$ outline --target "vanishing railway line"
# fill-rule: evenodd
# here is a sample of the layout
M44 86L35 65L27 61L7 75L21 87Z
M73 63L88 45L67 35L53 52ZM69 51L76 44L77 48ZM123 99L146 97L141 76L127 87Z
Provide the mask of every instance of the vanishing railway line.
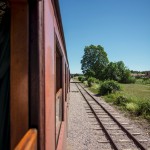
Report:
M116 118L120 117L115 115L118 115L116 114L110 110L109 110L106 108L89 93L81 84L77 83L75 83L79 91L84 98L88 106L88 114L93 116L96 120L96 121L104 133L104 135L108 141L105 142L109 142L112 148L113 149L117 150L124 149L136 150L140 149L142 150L146 150L146 149L141 142L146 142L146 140L138 140L138 138L137 136L141 134L139 133L132 133L128 131L133 127L126 126L129 125L125 122L122 122L122 123L116 119Z

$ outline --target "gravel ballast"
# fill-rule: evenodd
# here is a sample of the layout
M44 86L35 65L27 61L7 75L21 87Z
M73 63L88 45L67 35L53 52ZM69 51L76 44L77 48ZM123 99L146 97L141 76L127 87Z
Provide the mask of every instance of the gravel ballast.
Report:
M92 121L96 122L97 121L93 118L88 118L90 117L86 112L86 104L83 98L79 92L75 84L71 82L70 87L70 94L68 120L68 131L67 146L67 150L90 150L111 149L111 147L109 143L107 143L107 139L103 136L99 136L102 135L104 135L103 134L102 130L96 130L100 128L100 127L94 124L92 124ZM104 143L99 143L99 141L104 141Z

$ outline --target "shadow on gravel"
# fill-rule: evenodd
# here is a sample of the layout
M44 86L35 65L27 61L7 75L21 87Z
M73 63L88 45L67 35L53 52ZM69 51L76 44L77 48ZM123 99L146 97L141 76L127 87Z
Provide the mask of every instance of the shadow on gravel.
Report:
M95 94L94 96L98 97L102 96L100 94Z

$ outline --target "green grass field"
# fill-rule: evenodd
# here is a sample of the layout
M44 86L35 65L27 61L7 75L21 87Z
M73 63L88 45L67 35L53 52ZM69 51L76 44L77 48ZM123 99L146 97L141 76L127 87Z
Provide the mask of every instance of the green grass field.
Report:
M104 96L104 99L108 102L110 102L117 106L121 109L128 112L134 116L138 116L142 117L146 119L150 122L150 87L149 85L137 84L120 84L122 88L122 90L118 92Z
M104 96L102 96L106 102L110 103L117 106L120 109L127 112L133 116L137 116L147 119L150 123L150 83L149 85L150 79L138 79L136 83L134 84L118 84L121 86L121 90L114 93L109 94ZM100 87L103 83L101 80L98 85L98 83L92 83L92 86L90 87L89 88L90 91L96 94L99 94L99 89ZM87 87L88 86L88 82L86 81L84 81L84 83Z
M118 106L121 110L126 111L134 115L135 116L140 116L147 119L149 122L150 120L150 86L148 83L147 85L136 83L138 84L120 84L121 88L121 91L118 91L118 92L103 96L104 99L108 102ZM100 85L95 83L90 87L89 88L93 93L98 94Z
M150 85L135 84L120 84L122 88L121 94L122 93L126 95L126 96L135 97L139 99L144 99L142 100L146 99L149 99L150 101Z

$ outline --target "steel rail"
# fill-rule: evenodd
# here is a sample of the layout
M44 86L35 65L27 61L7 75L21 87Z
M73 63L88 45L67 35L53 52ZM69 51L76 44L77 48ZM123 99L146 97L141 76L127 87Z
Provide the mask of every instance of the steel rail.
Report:
M93 108L92 108L90 104L82 92L79 88L77 84L78 83L75 83L79 91L84 98L91 110L95 117L97 121L100 125L105 133L107 137L110 142L110 143L113 147L115 150L119 150L119 149L109 134L107 130L100 120L98 116L95 112Z
M142 150L146 150L146 148L132 135L125 127L121 125L119 121L110 114L110 112L105 109L106 108L102 106L87 90L86 91L84 87L79 84L82 89L92 98L93 98L93 99L106 113L112 118L114 122L116 122L119 127L125 132L130 139L132 139L136 146L137 146Z

